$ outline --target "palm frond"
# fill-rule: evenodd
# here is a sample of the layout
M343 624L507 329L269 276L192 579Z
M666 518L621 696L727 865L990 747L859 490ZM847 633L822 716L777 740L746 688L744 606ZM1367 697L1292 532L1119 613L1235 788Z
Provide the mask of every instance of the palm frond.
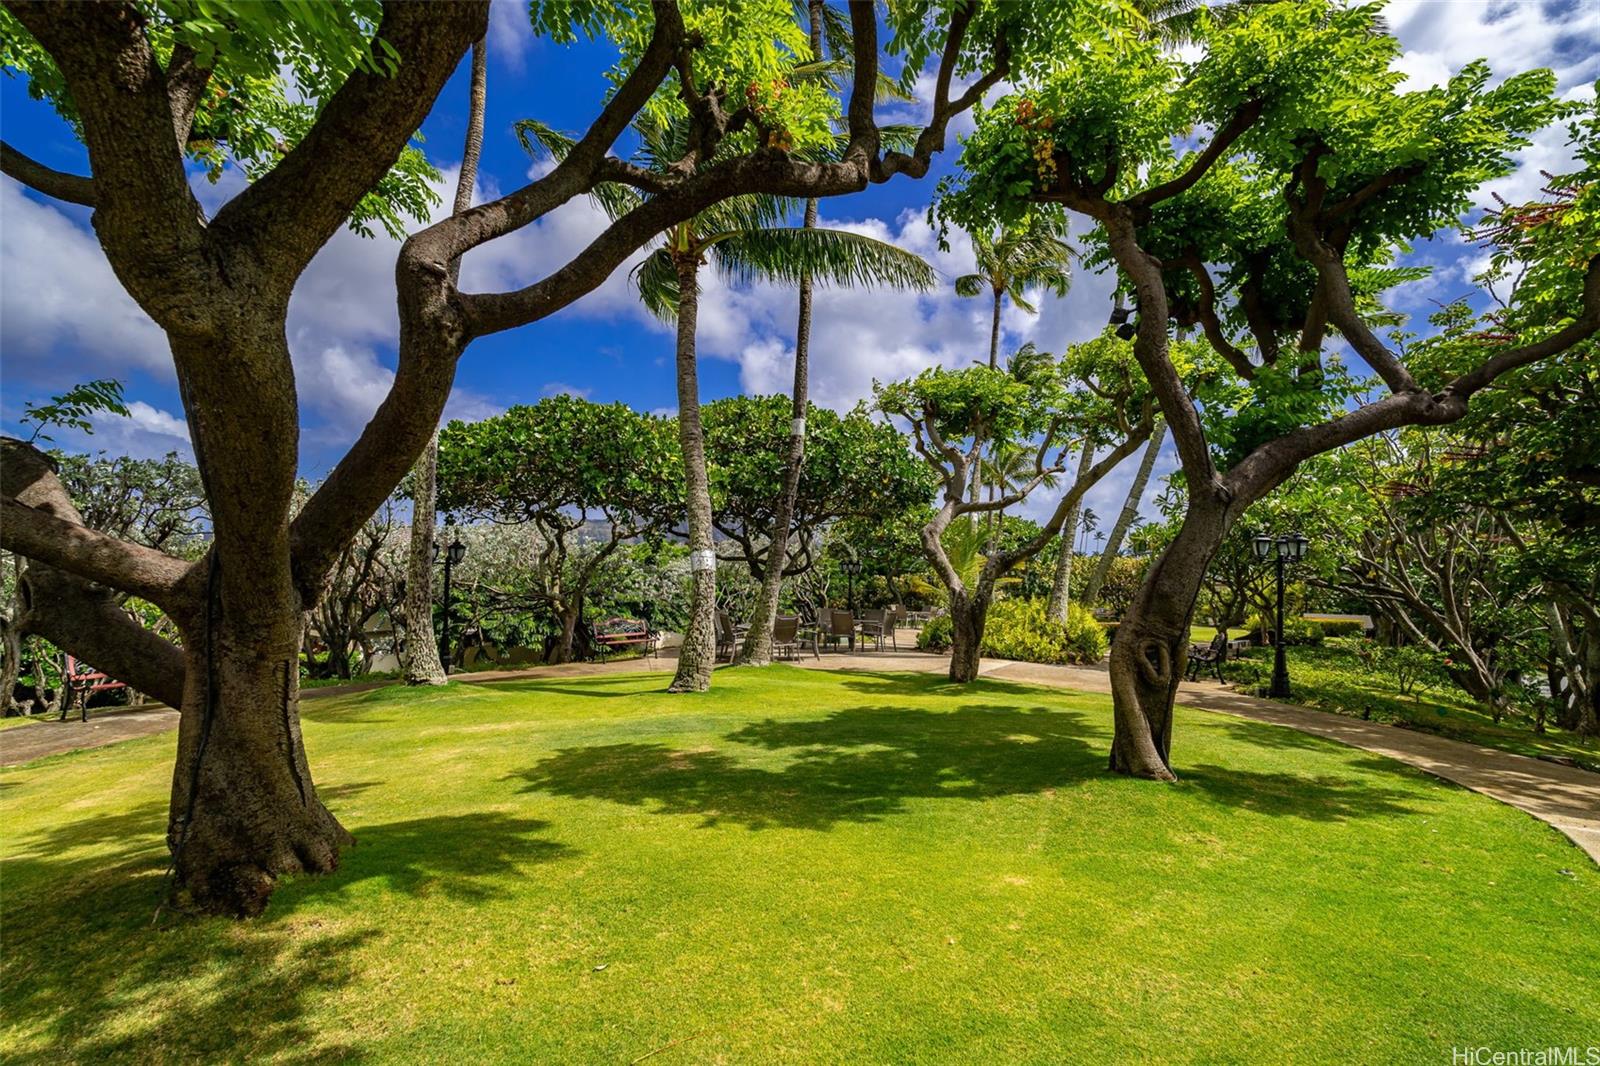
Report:
M711 206L695 217L693 228L697 236L708 238L726 234L780 227L803 207L800 202L791 198L762 195L743 195L723 200Z
M987 281L982 275L975 273L960 276L954 280L954 288L957 295L966 298L974 298L982 295L987 287Z
M535 161L550 159L558 163L566 159L576 143L575 139L536 119L523 119L514 123L514 131L523 150ZM628 186L612 183L602 183L589 192L590 198L614 221L640 205L644 200L638 191Z
M932 267L919 256L891 244L851 232L824 228L810 229L774 227L726 233L711 249L719 273L735 284L769 281L797 285L807 275L815 282L867 288L878 286L925 291L933 287L937 277Z
M680 294L679 279L670 254L664 248L657 248L632 271L631 277L645 307L654 316L667 323L675 322Z

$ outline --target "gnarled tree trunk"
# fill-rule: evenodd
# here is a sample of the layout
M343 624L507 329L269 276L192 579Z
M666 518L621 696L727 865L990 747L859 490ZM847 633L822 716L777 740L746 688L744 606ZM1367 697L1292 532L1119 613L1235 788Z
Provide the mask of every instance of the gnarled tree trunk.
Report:
M442 685L448 679L434 638L432 584L439 434L436 426L414 469L413 516L410 541L405 608L407 638L403 651L403 666L406 684ZM486 42L481 39L473 44L469 99L469 110L462 162L452 212L459 216L471 206L472 193L480 161L486 100ZM451 279L459 278L460 259L451 262Z
M679 284L676 357L679 432L686 480L688 546L691 554L692 593L689 612L675 676L669 688L669 692L699 692L708 690L716 653L715 614L716 604L715 559L712 535L712 510L698 395L695 335L697 320L697 258L681 257L676 262Z
M952 625L952 654L948 677L952 682L965 683L978 678L987 612L992 595L992 588L987 588L980 579L979 588L970 592L963 591L951 595L949 611Z
M1110 767L1113 771L1156 780L1177 780L1169 761L1173 705L1187 659L1190 620L1205 571L1230 525L1227 512L1219 507L1191 509L1175 539L1154 563L1122 619L1111 647L1109 663L1115 713Z

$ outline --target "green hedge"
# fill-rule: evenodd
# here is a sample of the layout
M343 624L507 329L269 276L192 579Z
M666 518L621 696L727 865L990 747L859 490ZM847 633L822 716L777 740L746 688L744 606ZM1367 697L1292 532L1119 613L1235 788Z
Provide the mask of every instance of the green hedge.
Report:
M1365 629L1360 621L1352 619L1331 619L1316 622L1321 628L1325 637L1332 638L1360 637L1365 635Z
M993 603L988 612L982 651L985 656L1050 664L1086 664L1098 662L1105 654L1108 642L1104 627L1083 607L1072 603L1066 624L1053 622L1046 617L1044 599L1006 599ZM952 625L949 616L939 616L923 627L916 640L919 648L942 651L951 647Z

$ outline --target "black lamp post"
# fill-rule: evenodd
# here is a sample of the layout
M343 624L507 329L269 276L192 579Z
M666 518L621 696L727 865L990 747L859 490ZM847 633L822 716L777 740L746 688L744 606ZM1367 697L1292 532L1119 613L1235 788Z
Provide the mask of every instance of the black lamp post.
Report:
M848 558L841 563L841 569L846 573L848 581L848 607L853 619L856 615L856 605L854 585L856 577L861 573L862 566L859 560L854 558Z
M1274 640L1275 650L1274 670L1268 693L1271 698L1287 698L1291 695L1286 660L1284 633L1285 580L1285 565L1289 562L1298 562L1304 558L1309 545L1309 540L1297 532L1275 536L1260 533L1252 539L1256 556L1263 561L1269 558L1275 558L1277 589L1277 620Z
M439 648L441 664L447 676L451 668L450 645L450 626L452 614L452 584L453 568L463 560L467 548L457 536L442 552L440 546L436 541L433 545L433 557L436 562L442 558L444 570L443 597L444 608L443 617L443 627ZM447 521L447 528L454 523Z

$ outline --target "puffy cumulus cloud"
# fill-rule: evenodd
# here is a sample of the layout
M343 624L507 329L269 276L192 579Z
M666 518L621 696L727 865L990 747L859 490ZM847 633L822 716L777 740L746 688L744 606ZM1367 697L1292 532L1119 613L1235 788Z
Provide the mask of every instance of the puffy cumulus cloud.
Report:
M65 387L90 376L124 374L132 368L169 379L172 375L170 353L164 334L126 293L112 271L93 233L59 208L32 200L11 178L0 178L0 279L0 344L5 374L12 383L48 390Z
M1479 58L1487 58L1497 78L1540 67L1552 68L1562 89L1593 82L1600 74L1600 6L1586 0L1527 2L1440 3L1435 0L1393 0L1382 13L1405 51L1396 68L1408 75L1407 88L1417 89L1442 83L1468 63Z
M187 423L181 414L175 414L142 401L134 401L127 404L128 412L126 416L104 413L92 417L93 434L70 429L56 434L56 443L69 450L90 453L102 451L112 455L125 455L137 458L160 458L174 451L192 460L192 448Z
M550 382L541 387L540 394L545 397L569 396L579 399L588 399L594 391L592 387L581 387L561 382Z
M949 235L949 250L942 250L921 211L907 210L891 222L873 218L853 220L823 219L821 224L889 241L925 257L940 274L935 289L926 295L821 286L816 290L811 341L811 390L813 402L842 409L870 396L872 383L906 377L932 366L959 367L988 359L992 306L987 298L963 299L953 293L954 278L973 269L971 244L959 230ZM753 393L787 392L792 384L796 297L792 288L763 284L735 290L709 269L703 279L697 341L701 355L738 362L743 390ZM1027 340L1055 352L1098 333L1105 323L1111 285L1110 277L1081 274L1065 299L1032 294L1041 313L1034 316L1008 305L1002 317L1002 358Z
M491 54L513 71L522 71L528 53L533 45L534 37L526 3L516 0L493 0L490 10L488 41Z
M1593 84L1600 74L1600 5L1589 0L1529 2L1439 3L1432 0L1397 0L1386 7L1383 14L1405 50L1395 67L1407 76L1406 88L1414 90L1442 84L1471 61L1486 57L1496 80L1531 69L1549 67L1557 77L1558 91L1568 100L1593 98ZM1573 159L1563 124L1538 133L1531 145L1517 153L1517 171L1487 185L1480 191L1479 204L1488 205L1496 193L1514 202L1536 198L1545 182L1541 173L1571 171Z

